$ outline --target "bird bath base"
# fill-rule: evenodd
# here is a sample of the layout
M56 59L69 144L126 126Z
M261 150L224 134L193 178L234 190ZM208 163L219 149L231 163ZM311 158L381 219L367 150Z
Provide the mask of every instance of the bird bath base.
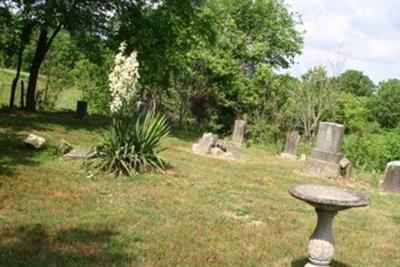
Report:
M368 205L370 201L367 197L359 193L331 186L311 185L300 185L292 187L289 191L291 195L315 207L318 219L316 227L310 238L308 245L309 262L304 266L309 267L329 267L335 251L335 243L332 228L332 222L338 211L355 207L360 207Z

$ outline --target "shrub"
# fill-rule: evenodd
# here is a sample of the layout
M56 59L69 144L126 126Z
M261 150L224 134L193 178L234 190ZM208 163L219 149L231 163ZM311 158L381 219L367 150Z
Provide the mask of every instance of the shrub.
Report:
M358 167L365 170L369 170L384 171L387 162L400 159L400 128L397 129L379 134L369 134L361 136L359 135L349 135L345 137L343 148L345 155Z
M113 127L109 128L104 137L104 143L96 148L96 154L94 158L89 161L90 166L99 172L104 172L111 173L117 176L123 174L128 176L132 176L141 173L155 171L164 171L168 163L158 154L163 151L162 142L169 133L170 130L165 116L158 115L153 111L148 111L144 117L133 116L127 117L114 121Z

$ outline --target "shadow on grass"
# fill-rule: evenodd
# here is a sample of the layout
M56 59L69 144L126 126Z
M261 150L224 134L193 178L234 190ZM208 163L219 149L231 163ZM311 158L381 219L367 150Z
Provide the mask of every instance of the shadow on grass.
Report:
M19 131L23 130L30 131L35 130L39 131L43 131L50 130L50 126L55 125L63 128L67 130L83 129L90 130L94 130L106 127L109 123L109 119L99 116L89 116L82 120L76 118L73 112L42 113L30 113L18 112L12 113L4 112L0 112L0 117L2 118L0 121L0 127L6 127L15 131Z
M61 230L52 235L42 224L29 225L11 229L6 229L1 231L2 238L0 244L0 266L100 266L117 266L126 265L132 260L123 252L123 248L120 242L113 242L114 238L118 237L119 233L106 229L102 228L94 230L81 227Z
M292 267L304 267L308 260L307 258L299 258L299 259L292 261L291 266ZM350 267L352 266L335 260L332 260L330 267Z
M7 130L7 131L0 133L0 175L11 176L15 174L15 167L19 165L31 166L35 166L39 164L38 161L33 159L34 151L27 149L21 141L23 137L11 130Z

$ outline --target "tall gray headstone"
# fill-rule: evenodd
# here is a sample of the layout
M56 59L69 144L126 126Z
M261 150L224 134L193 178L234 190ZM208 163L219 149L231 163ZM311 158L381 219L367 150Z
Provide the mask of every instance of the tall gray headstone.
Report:
M313 176L331 178L338 178L340 175L340 167L339 162L343 156L341 152L341 148L343 140L345 126L340 124L327 122L321 122L319 126L316 145L310 157L306 161L304 171L305 173Z
M384 182L383 180L382 186L383 190L387 192L391 192L400 193L400 161L392 161L387 164L385 171Z
M246 131L247 123L245 120L236 120L235 122L234 129L233 133L232 140L235 144L242 144L244 140Z
M297 150L299 145L300 139L301 138L299 133L296 131L294 131L287 135L286 140L285 147L283 153L281 153L281 157L287 158L290 159L297 159Z

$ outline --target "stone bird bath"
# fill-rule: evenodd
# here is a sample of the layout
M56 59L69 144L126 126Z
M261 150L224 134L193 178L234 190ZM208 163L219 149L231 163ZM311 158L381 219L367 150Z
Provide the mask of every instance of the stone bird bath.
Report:
M292 187L289 191L291 195L300 200L304 201L313 206L314 206L318 217L318 221L315 229L309 240L308 246L309 262L304 266L309 267L328 267L334 255L335 245L332 229L332 222L338 211L348 209L355 207L360 207L367 206L370 202L369 198L357 192L332 186L326 186L310 184L305 185L297 185Z

